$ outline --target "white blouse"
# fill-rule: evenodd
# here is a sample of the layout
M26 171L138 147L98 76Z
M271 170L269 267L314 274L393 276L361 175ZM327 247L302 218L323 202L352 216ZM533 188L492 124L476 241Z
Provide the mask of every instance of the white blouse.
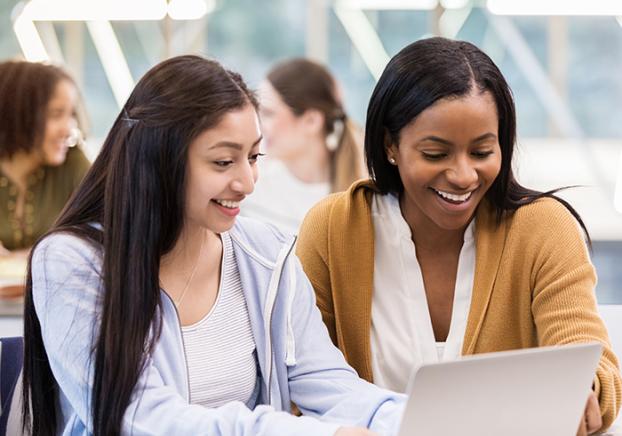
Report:
M253 192L242 202L241 215L273 224L280 230L288 233L297 234L301 223L311 207L331 193L329 182L319 183L304 183L291 174L285 164L276 159L266 158L259 162L259 176Z
M374 383L382 387L401 392L405 392L412 371L422 364L453 360L460 356L470 307L475 266L474 219L464 233L464 241L459 258L450 328L446 342L436 342L429 312L423 279L410 229L402 215L397 196L390 195L374 195L372 205L372 218L375 234L374 244L375 248L373 291L371 318L371 355Z

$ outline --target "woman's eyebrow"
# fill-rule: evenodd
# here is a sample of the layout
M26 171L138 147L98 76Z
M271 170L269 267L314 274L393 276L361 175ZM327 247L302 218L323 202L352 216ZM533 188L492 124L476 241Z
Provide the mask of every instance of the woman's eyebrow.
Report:
M227 148L231 148L239 151L243 149L243 145L242 144L230 141L221 141L209 147L208 150L210 150L223 147ZM253 147L260 143L263 138L262 134L253 142L254 143L250 146Z
M440 143L445 145L452 146L455 144L448 140L432 135L424 137L420 141L431 141ZM472 140L471 144L475 143L480 142L487 139L495 139L498 137L494 133L488 132L481 135Z
M225 141L221 141L209 147L208 150L210 150L223 147L226 148L232 148L236 150L240 150L244 147L241 144L233 142Z
M451 146L455 145L452 142L436 136L432 135L431 135L423 138L422 138L420 142L427 141L437 142L446 145Z
M479 142L488 139L497 139L497 135L493 133L489 132L475 138L472 142L473 143Z

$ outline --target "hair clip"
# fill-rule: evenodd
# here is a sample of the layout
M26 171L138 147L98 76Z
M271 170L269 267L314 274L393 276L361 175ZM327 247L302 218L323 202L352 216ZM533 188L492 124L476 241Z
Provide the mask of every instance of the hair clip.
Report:
M326 140L326 146L330 152L336 151L341 141L344 131L345 125L343 120L338 119L333 122L333 131L327 135Z
M128 113L126 109L123 109L123 115L121 118L121 120L126 122L128 123L130 127L132 127L140 121L138 119L130 118Z

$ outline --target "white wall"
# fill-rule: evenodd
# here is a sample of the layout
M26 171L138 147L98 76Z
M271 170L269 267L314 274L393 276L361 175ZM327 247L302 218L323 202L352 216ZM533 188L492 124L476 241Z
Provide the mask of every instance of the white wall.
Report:
M21 316L0 316L0 337L23 336L23 321Z
M581 141L560 139L529 139L523 140L519 139L519 144L516 151L515 166L517 177L521 183L527 187L543 190L572 185L581 185L585 186L566 190L561 196L571 202L583 218L594 240L622 240L622 214L614 209L614 191L617 178L622 169L622 141L604 140Z

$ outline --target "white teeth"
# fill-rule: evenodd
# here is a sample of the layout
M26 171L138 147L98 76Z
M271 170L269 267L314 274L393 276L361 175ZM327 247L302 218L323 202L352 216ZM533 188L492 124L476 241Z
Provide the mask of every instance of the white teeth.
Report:
M467 201L470 197L473 191L467 193L462 195L457 195L434 189L436 193L438 193L441 197L457 202L462 202Z
M215 199L216 202L221 205L225 207L233 209L239 207L240 203L241 202L235 201L225 200L221 200Z

